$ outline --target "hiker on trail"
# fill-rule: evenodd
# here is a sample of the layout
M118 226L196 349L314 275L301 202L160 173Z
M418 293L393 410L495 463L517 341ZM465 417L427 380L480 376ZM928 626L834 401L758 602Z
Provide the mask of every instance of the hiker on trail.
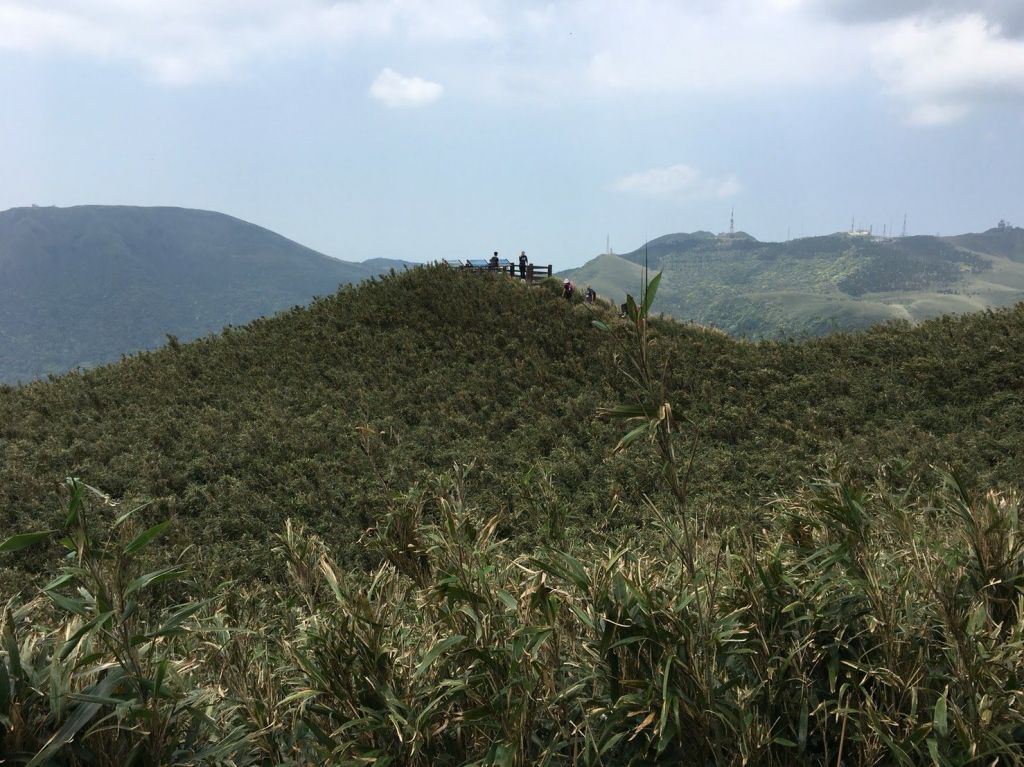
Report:
M585 292L585 302L589 304L593 304L596 300L597 295L595 290L589 285L588 285Z
M499 252L495 251L492 256L489 262L489 266L491 270L497 270L499 266L499 260L498 253Z
M520 276L525 279L527 275L528 260L527 256L523 250L519 257Z
M563 288L562 295L566 300L571 301L574 293L574 288L572 284L569 279L565 279L563 284Z

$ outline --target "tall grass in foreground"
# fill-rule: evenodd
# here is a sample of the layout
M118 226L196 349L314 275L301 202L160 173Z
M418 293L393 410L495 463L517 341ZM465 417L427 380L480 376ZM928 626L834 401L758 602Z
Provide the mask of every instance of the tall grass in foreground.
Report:
M1018 500L993 493L973 498L953 479L931 499L888 480L862 491L833 478L812 483L800 496L778 502L774 524L756 532L725 531L700 537L692 573L668 518L656 525L643 548L541 549L529 556L512 556L494 534L497 520L468 503L459 471L419 490L411 528L382 526L373 541L391 560L370 573L341 571L323 542L291 526L277 540L290 577L273 590L234 587L205 602L134 598L151 574L120 571L117 556L145 531L85 551L41 598L5 609L0 664L0 746L7 764L506 764L994 764L1024 760L1024 627L1017 585L1023 572ZM404 502L389 514L410 516Z
M363 539L384 564L368 572L344 570L336 563L329 544L290 522L274 541L288 576L272 587L230 583L199 600L173 585L190 576L182 563L145 568L143 552L166 529L164 522L141 524L142 511L126 512L75 480L67 484L64 541L69 553L61 574L29 603L8 602L0 629L0 752L9 764L425 765L993 764L1024 762L1024 541L1017 496L973 493L952 475L938 488L920 488L912 475L888 468L871 487L854 487L837 472L774 504L769 524L758 530L712 529L689 508L686 487L698 443L693 426L678 423L664 394L664 366L645 322L650 293L621 327L623 362L633 377L636 399L607 412L635 423L621 446L649 437L664 462L672 507L651 507L651 523L640 545L562 541L558 521L573 514L540 492L534 500L548 517L548 544L524 556L508 550L497 534L502 515L472 503L462 466L396 496ZM0 551L29 546L49 533L10 537Z

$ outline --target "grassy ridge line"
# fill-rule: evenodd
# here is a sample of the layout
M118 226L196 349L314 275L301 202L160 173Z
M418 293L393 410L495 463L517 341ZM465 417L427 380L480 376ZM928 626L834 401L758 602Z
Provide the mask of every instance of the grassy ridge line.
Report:
M655 460L608 457L617 432L593 417L598 408L623 398L605 335L593 330L586 308L567 305L545 288L529 290L505 280L436 268L388 277L223 334L130 358L122 363L0 392L0 525L12 531L54 527L54 484L66 475L82 476L116 497L166 498L178 517L177 535L228 571L258 576L271 564L266 541L291 516L327 539L342 563L372 563L357 539L395 495L406 491L417 477L475 457L474 488L484 505L505 510L502 533L527 546L547 524L544 509L564 506L567 540L584 539L600 529L620 540L643 524L642 495L657 492L659 468ZM961 468L982 483L1015 486L1024 473L1024 394L1024 308L1012 310L930 322L915 328L892 326L801 343L745 343L668 321L656 323L658 352L669 364L674 407L702 433L693 498L724 521L754 514L766 497L798 488L801 478L838 459L864 478L882 462L907 461L920 470L935 462Z

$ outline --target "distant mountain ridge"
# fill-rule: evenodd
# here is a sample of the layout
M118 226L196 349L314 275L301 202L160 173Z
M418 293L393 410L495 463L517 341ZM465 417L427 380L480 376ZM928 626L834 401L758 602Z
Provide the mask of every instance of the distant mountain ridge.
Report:
M730 333L755 337L818 335L835 330L851 330L894 319L914 322L946 313L962 313L1024 301L1024 229L1003 225L982 233L943 237L924 236L885 238L858 233L841 233L782 242L761 242L743 232L715 235L709 232L679 233L656 238L634 251L621 255L604 254L564 274L581 285L591 284L597 292L619 303L627 292L638 293L645 256L650 270L664 272L654 308L676 318L716 326Z
M187 340L306 302L314 296L332 293L342 284L355 283L403 264L380 259L362 264L333 259L259 226L221 213L172 207L91 206L14 208L0 213L0 382L23 382L50 373L117 360L121 355L162 345L169 334Z

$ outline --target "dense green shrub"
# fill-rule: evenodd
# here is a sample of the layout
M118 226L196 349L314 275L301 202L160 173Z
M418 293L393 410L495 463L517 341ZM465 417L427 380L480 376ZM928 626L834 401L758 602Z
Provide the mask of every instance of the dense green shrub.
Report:
M536 466L546 466L549 487L566 511L566 537L571 541L605 529L621 540L644 526L643 494L659 495L659 465L650 457L611 455L616 429L592 417L599 407L622 400L626 391L611 362L616 345L589 324L592 314L539 287L531 289L510 280L437 268L390 276L216 337L166 347L113 365L14 388L0 386L0 528L13 531L55 526L56 488L65 476L82 476L118 498L163 499L175 521L174 543L197 546L202 564L226 574L269 580L280 563L269 555L270 537L292 517L326 540L344 565L378 563L357 541L391 499L422 477L474 457L473 490L487 507L508 511L501 533L528 549L549 523L524 512L536 491L521 481ZM906 459L920 472L932 464L957 466L983 486L1012 486L1024 472L1024 392L1024 308L907 326L891 326L800 343L744 343L692 326L654 320L660 357L668 362L668 392L676 414L699 426L701 440L691 492L695 503L725 521L757 519L766 498L792 492L832 454L864 481L879 463ZM33 554L12 559L9 567L36 571L50 559ZM371 457L359 435L365 430L377 435ZM0 583L25 583L8 569ZM614 312L597 314L618 328Z
M367 544L387 562L369 572L345 571L322 541L291 524L275 541L288 575L273 588L236 585L175 605L132 585L179 573L178 563L149 573L119 576L154 528L77 546L76 564L44 592L54 604L7 605L0 656L0 745L9 759L66 764L608 764L1015 763L1024 757L1024 627L1019 586L1024 571L1018 498L996 494L973 496L953 479L933 491L897 469L860 489L838 476L814 482L773 507L771 524L757 531L703 530L692 565L681 552L679 520L659 512L643 546L625 548L541 546L529 555L515 555L496 534L502 515L471 503L463 469L432 480L389 508ZM74 596L75 579L89 588Z
M266 581L208 582L210 548L191 546L173 557L175 520L188 532L188 514L173 504L125 506L73 479L63 485L63 506L54 530L16 535L0 544L0 552L33 551L51 538L70 553L40 597L8 601L0 627L0 750L8 761L36 764L425 765L992 764L1024 761L1024 540L1018 495L973 491L953 475L916 469L939 429L970 437L957 449L975 462L1011 434L991 420L969 433L949 400L960 380L922 354L932 337L897 329L795 347L737 345L719 336L650 321L647 300L620 323L599 321L588 341L616 351L603 416L629 425L602 427L621 438L610 463L621 468L595 522L570 496L587 469L581 448L553 433L551 457L504 472L484 460L473 470L457 462L448 472L412 472L395 458L404 438L395 422L356 428L352 446L372 512L360 540L333 544L288 518L268 536ZM917 441L917 454L867 473L868 451L855 466L843 461L843 445L821 459L823 470L736 527L700 486L730 476L715 460L728 454L761 497L785 484L742 451L747 441L783 455L765 429L765 414L727 393L781 386L821 399L818 412L785 411L794 434L823 418L854 444L867 433L857 420L912 413L918 428L893 450ZM787 355L817 355L832 342L835 356L869 353L897 363L918 385L862 376L854 364L827 377L785 376ZM956 359L991 359L973 371L979 400L1015 404L1000 355L958 346ZM714 375L674 364L678 343L717 351ZM627 493L642 500L642 536L625 535L612 524ZM1021 336L1008 314L981 323L1011 346ZM231 487L238 515L258 496L237 479ZM252 453L283 456L279 442L256 441ZM762 365L728 364L754 348ZM558 311L548 298L525 294L546 311ZM950 325L936 322L925 329L941 338ZM303 491L309 502L324 488L312 482ZM319 466L311 460L299 480L308 481ZM727 506L736 491L722 484ZM207 471L199 459L187 471Z

